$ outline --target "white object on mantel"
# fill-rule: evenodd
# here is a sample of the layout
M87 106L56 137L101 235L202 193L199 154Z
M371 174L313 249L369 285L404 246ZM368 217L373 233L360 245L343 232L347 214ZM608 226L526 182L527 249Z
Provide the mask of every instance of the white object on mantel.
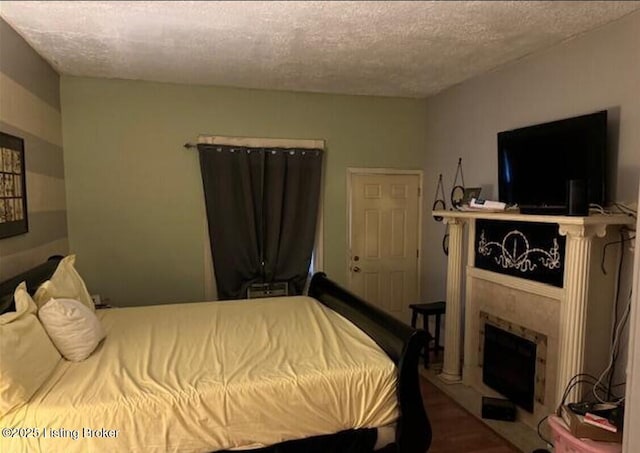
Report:
M554 401L544 405L553 408L561 399L565 388L571 377L584 371L585 362L585 346L587 322L587 312L590 296L601 289L594 284L590 294L589 282L592 265L591 260L594 238L605 237L608 228L633 224L634 220L626 215L594 215L586 217L540 215L528 215L512 213L469 212L433 210L433 216L441 216L449 226L449 247L446 302L447 306L443 370L440 378L445 382L460 382L462 378L462 319L463 256L464 226L469 224L468 278L479 278L484 281L491 281L505 287L553 298L561 302L558 347L558 358ZM564 289L528 280L485 271L473 267L475 226L476 219L558 224L560 234L566 236ZM468 318L471 288L467 282L465 314ZM577 385L569 395L567 401L576 400L581 388ZM478 346L469 344L465 349L465 357L468 350ZM472 323L467 319L465 325L467 329Z

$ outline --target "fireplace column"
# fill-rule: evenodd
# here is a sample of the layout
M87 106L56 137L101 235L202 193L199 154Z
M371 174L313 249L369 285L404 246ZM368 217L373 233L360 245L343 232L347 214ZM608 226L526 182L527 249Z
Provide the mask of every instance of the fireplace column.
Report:
M565 296L561 308L559 336L559 355L555 405L560 404L565 389L571 378L575 375L584 371L585 336L586 326L586 314L589 290L589 276L592 246L592 240L594 236L603 237L606 233L606 225L570 225L561 223L559 227L559 233L566 236L566 247L564 280ZM566 402L577 402L582 396L582 385L575 385L566 398Z
M461 350L462 328L462 285L464 220L459 218L445 217L444 221L449 227L449 243L447 277L444 351L443 366L440 379L448 383L461 382Z

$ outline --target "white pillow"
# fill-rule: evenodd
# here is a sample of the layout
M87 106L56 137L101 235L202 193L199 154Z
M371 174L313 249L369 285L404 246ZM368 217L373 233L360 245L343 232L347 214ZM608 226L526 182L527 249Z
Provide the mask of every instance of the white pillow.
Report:
M83 280L75 268L75 255L69 255L61 260L51 278L42 284L37 290L34 296L36 304L41 307L53 298L62 298L73 299L79 301L94 312L95 307L88 290Z
M38 315L46 331L56 347L65 358L71 361L82 361L90 355L105 336L105 331L95 313L79 301L71 299L57 299L53 298L39 309Z
M25 404L50 376L61 359L60 355L49 338L35 315L36 311L36 306L26 289L26 285L23 281L17 288L14 294L16 311L0 314L0 417L14 409Z

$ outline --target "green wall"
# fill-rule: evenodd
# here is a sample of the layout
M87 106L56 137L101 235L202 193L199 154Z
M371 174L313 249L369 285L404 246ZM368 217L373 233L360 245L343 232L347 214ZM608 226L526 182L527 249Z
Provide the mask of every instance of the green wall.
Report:
M346 167L422 168L425 151L425 101L408 99L299 93L182 85L63 76L61 82L64 152L70 249L78 255L78 266L92 292L99 292L118 305L130 305L201 300L204 294L203 265L205 215L197 153L182 147L185 142L195 140L198 134L260 137L325 139L327 149L324 199L325 219L325 271L339 282L346 281Z

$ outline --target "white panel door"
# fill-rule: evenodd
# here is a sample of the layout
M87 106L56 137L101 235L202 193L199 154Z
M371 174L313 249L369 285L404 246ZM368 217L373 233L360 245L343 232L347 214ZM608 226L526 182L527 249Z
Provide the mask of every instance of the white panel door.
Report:
M405 322L409 321L409 304L418 302L419 217L419 196L420 176L415 174L351 174L350 227L349 280L351 291L401 320Z

